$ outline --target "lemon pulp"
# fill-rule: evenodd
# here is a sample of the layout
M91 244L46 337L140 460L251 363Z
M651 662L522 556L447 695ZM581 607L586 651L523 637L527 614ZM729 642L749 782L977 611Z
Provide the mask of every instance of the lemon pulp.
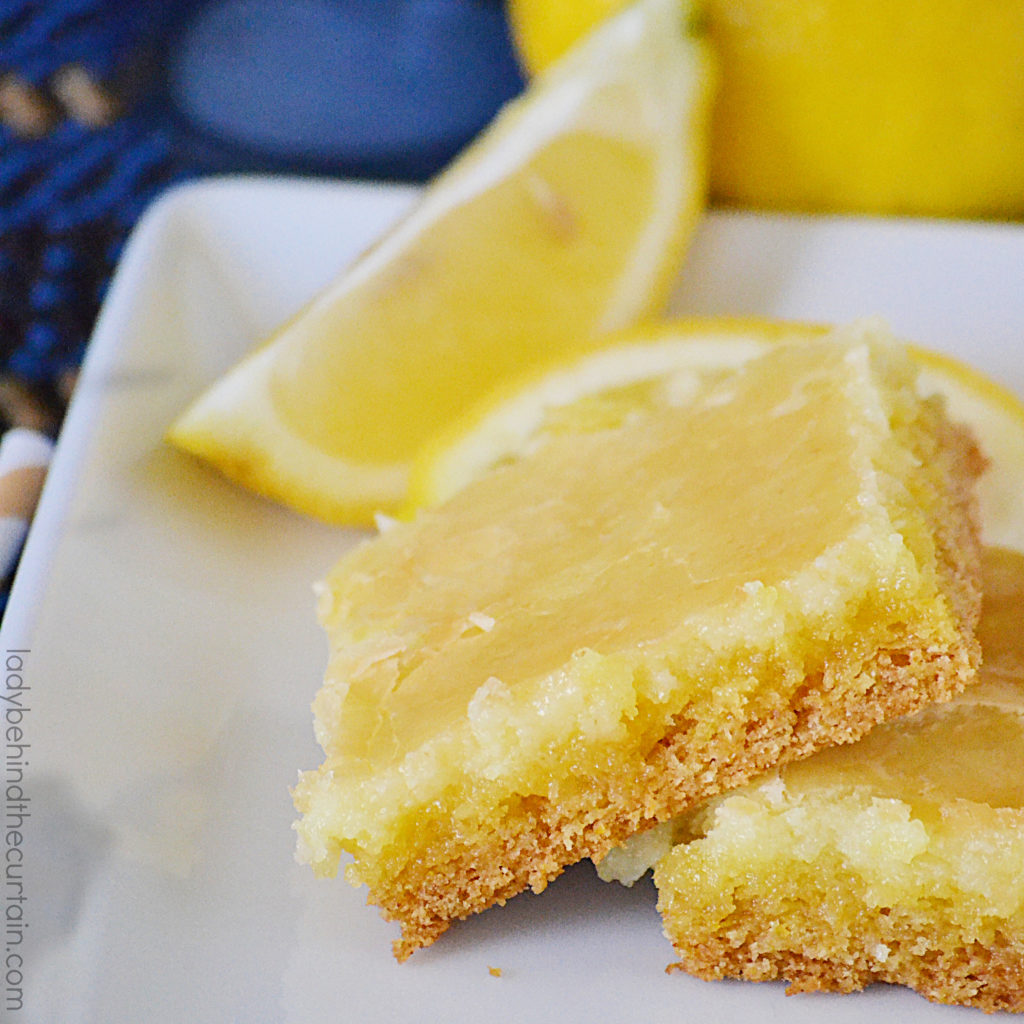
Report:
M553 142L511 178L460 206L458 215L442 219L420 234L417 247L382 266L379 272L350 291L345 302L315 310L316 319L277 361L270 386L281 420L325 452L357 460L400 461L411 459L426 437L465 408L467 402L525 364L539 361L552 351L586 347L592 334L603 329L601 307L593 301L622 263L621 240L652 215L654 171L650 154L632 142L576 131ZM440 294L452 312L427 345L422 327L435 319ZM543 305L536 301L539 280L573 282ZM499 309L504 309L503 344L489 344ZM408 380L431 382L430 386L409 387ZM621 195L640 197L623 204Z

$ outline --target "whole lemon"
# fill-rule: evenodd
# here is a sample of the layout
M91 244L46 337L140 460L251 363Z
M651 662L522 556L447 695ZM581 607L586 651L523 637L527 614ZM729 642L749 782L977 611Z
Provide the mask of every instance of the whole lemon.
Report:
M713 197L719 202L780 209L845 211L964 217L1019 217L1024 215L1024 0L744 0L704 0L703 15L720 63L720 85L713 123L711 166ZM512 29L528 72L542 69L594 23L623 4L625 0L509 0Z

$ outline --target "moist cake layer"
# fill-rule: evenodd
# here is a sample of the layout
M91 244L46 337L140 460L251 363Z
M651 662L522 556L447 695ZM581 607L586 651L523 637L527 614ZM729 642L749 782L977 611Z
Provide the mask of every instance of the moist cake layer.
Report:
M403 925L398 957L432 941L449 923L530 887L538 892L569 863L604 852L633 833L789 758L858 737L876 722L953 695L971 678L976 660L977 554L971 487L980 462L967 435L947 423L937 402L918 399L905 352L864 329L854 336L780 348L695 395L690 403L586 436L554 437L537 451L480 479L441 507L389 530L345 557L323 586L320 613L332 646L327 676L315 703L317 736L327 755L321 769L303 774L296 788L300 856L320 874L333 874L343 850L352 856L348 878L369 887L370 899Z
M658 862L655 875L666 930L680 957L680 967L705 978L787 979L792 991L860 989L874 980L909 985L934 1001L1024 1012L1024 630L1024 555L995 549L985 556L985 600L980 629L984 658L980 681L951 703L928 708L909 718L884 724L853 745L826 750L735 793L722 796L671 826L682 841ZM643 865L626 866L627 854L618 853L601 870L636 874ZM656 856L658 838L671 842L664 827L646 839L645 857Z

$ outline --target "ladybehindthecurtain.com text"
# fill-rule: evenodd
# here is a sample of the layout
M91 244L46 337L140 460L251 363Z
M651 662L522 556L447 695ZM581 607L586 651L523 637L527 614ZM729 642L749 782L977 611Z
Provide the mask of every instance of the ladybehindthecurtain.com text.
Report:
M30 799L26 779L30 745L27 738L30 688L25 677L27 650L6 650L4 687L0 692L0 720L3 730L3 790L2 885L3 932L2 936L4 1003L6 1012L21 1011L24 1000L24 958L22 949L28 924L27 906L28 900L25 884L25 857L27 826L30 815Z

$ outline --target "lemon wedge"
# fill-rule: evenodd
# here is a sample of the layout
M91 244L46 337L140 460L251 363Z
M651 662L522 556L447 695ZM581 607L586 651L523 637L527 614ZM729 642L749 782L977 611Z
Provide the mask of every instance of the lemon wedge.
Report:
M405 515L412 515L416 509L441 503L491 468L522 456L558 434L587 432L612 427L661 408L684 405L710 377L731 372L773 344L805 342L822 336L829 329L822 325L756 319L694 318L622 331L603 348L532 372L487 396L425 445L414 467ZM919 367L918 386L924 394L943 394L953 419L970 425L990 465L978 486L985 543L1024 550L1024 403L1010 392L961 361L911 345L910 349Z
M455 163L433 182L409 216L269 341L213 386L173 425L168 438L252 489L327 521L362 524L399 506L406 494L410 462L423 441L503 378L552 355L593 348L595 337L657 313L665 302L705 202L705 141L712 73L706 46L692 31L678 0L641 0L582 40L530 86Z

